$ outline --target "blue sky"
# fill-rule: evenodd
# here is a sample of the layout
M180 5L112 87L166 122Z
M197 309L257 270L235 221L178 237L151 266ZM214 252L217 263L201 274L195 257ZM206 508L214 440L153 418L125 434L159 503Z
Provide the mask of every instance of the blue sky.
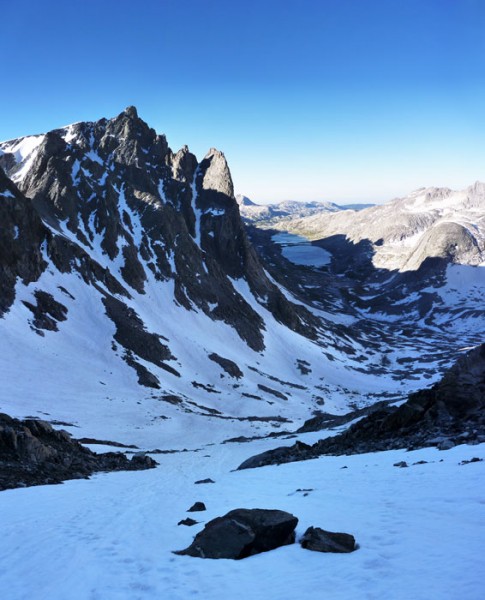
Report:
M226 152L237 190L260 203L285 199L349 201L383 201L425 185L463 187L485 177L485 2L481 0L248 0L244 2L223 0L85 0L79 1L43 0L0 0L2 19L0 26L2 78L0 140L41 132L76 121L114 116L133 103L143 119L166 137L173 150L186 143L200 159L212 145Z

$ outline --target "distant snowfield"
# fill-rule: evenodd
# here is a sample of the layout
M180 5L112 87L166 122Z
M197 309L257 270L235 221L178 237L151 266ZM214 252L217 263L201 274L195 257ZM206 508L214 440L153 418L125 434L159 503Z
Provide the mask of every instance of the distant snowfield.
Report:
M462 460L485 455L485 446L461 446L442 453L433 448L413 452L395 451L346 457L324 457L315 460L237 472L231 471L246 457L279 444L271 440L242 444L208 445L199 451L158 456L159 468L142 472L100 474L89 480L70 481L63 485L35 487L1 492L0 585L9 600L150 600L155 599L186 600L192 597L207 599L293 600L297 598L424 600L481 600L483 596L483 573L485 569L483 503L484 461L460 466ZM298 517L297 538L311 525L354 534L361 548L351 554L325 554L308 551L296 544L238 561L201 559L174 555L172 551L186 547L205 522L238 507L283 509ZM195 500L206 502L207 512L185 513ZM189 514L202 522L192 528L176 525ZM209 476L217 483L194 486L194 481ZM197 443L195 431L187 433L189 447ZM393 463L406 460L410 468L395 468ZM309 443L322 435L309 434L301 438ZM312 489L306 497L297 489ZM412 465L423 459L429 464Z

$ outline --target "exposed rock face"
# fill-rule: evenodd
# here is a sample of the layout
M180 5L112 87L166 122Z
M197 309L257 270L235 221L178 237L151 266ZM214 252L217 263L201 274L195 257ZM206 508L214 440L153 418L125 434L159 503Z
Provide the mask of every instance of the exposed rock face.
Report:
M343 425L353 420L366 416L384 408L390 403L387 401L382 401L365 408L355 410L349 413L342 415L335 415L327 413L322 413L306 421L303 426L298 429L296 433L304 433L308 432L319 431Z
M312 457L313 447L299 441L290 447L282 447L267 451L249 458L242 463L237 469L240 470L259 467L271 464L279 464L301 460L305 460ZM287 459L291 456L291 460Z
M459 359L455 365L445 373L442 379L429 389L421 390L410 395L408 401L398 407L386 407L376 411L359 421L342 434L319 441L312 446L307 446L298 441L294 446L278 448L250 458L242 463L238 469L252 468L272 464L278 464L314 458L326 454L338 455L370 452L407 447L411 449L434 445L446 450L457 443L485 441L485 344L481 344Z
M448 222L438 224L427 231L422 237L411 255L403 267L404 271L416 270L422 265L427 258L432 257L443 258L455 263L474 264L479 264L482 258L482 254L477 239L468 228L458 223Z
M85 478L97 471L140 470L154 467L158 464L146 455L136 455L130 460L122 453L109 453L97 455L71 438L67 432L53 429L50 424L40 420L18 420L0 413L0 490L36 485L59 483L63 480Z
M49 232L42 222L39 216L29 201L6 176L0 167L0 316L10 307L15 298L14 290L17 276L25 283L36 281L46 266L42 251L42 247L50 238Z
M240 559L285 545L293 543L295 538L294 531L299 519L284 511L259 509L236 509L209 522L200 533L195 536L193 543L186 549L175 553L177 554L205 558L221 559Z
M201 165L201 170L203 174L202 181L202 189L211 192L219 193L230 198L234 198L234 191L232 179L224 154L216 149L211 148Z
M107 316L116 324L115 341L125 349L121 357L136 370L141 384L159 388L159 380L140 360L150 362L177 376L179 372L165 363L176 358L160 340L160 335L148 331L129 305L133 295L145 295L149 281L172 282L175 302L189 310L196 310L233 327L251 349L258 351L264 350L264 323L258 312L234 288L233 280L243 279L258 301L285 325L310 337L315 337L315 319L304 308L291 304L266 275L246 235L234 196L232 178L224 155L213 148L199 164L186 146L174 155L163 135L159 135L139 118L135 107L129 107L114 119L73 125L46 134L0 143L0 169L0 183L0 316L9 310L15 298L14 286L18 277L26 283L37 281L50 265L62 273L79 273L84 282L102 293ZM41 289L36 292L37 304L28 305L33 314L32 326L39 334L44 328L55 332L65 313L58 299ZM225 366L238 378L238 371L226 361Z
M337 533L326 531L317 527L311 527L306 530L300 542L301 546L306 549L321 552L346 553L356 551L356 545L354 536L346 533Z
M228 374L232 377L238 379L243 377L243 373L236 363L226 358L222 357L215 353L211 353L209 356L209 359L216 363Z
M24 305L32 312L34 318L32 323L37 332L41 333L41 329L45 330L58 331L57 324L60 321L65 321L67 317L67 308L59 302L55 300L51 294L38 290L33 293L37 304L24 301Z

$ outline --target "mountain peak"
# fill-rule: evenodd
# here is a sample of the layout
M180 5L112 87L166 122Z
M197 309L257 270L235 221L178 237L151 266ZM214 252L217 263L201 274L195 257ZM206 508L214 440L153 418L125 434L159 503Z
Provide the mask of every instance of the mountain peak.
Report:
M133 119L137 119L138 117L138 113L136 107L131 105L132 106L128 106L123 112L124 115L129 118Z
M251 200L251 199L244 195L240 194L239 194L237 195L236 196L236 200L239 206L259 206Z
M234 197L234 191L232 179L226 159L223 153L214 148L211 148L200 165L204 171L203 182L203 188L207 190L212 190L223 194L232 198Z

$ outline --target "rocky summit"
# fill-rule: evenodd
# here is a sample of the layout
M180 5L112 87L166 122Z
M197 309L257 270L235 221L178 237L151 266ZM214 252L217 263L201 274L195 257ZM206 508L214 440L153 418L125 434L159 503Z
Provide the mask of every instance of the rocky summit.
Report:
M185 147L174 154L164 139L139 118L134 107L129 107L115 119L78 124L42 135L1 144L0 165L12 181L2 173L0 181L4 196L11 201L3 206L2 225L10 230L10 237L1 241L24 250L26 255L45 244L44 263L41 256L25 267L20 256L13 262L6 248L2 252L2 266L11 284L3 291L1 301L3 314L12 305L15 276L26 282L39 279L50 260L61 273L77 272L88 285L101 286L108 312L120 330L127 319L120 316L123 307L113 308L112 296L130 299L134 291L146 295L149 278L159 282L172 280L174 299L188 310L192 308L231 325L250 347L259 351L264 348L261 317L231 286L229 279L244 279L263 305L285 324L311 335L310 316L296 306L290 304L276 286L268 280L245 234L234 199L231 175L224 154L212 148L200 163ZM9 271L6 264L7 253L10 258Z

